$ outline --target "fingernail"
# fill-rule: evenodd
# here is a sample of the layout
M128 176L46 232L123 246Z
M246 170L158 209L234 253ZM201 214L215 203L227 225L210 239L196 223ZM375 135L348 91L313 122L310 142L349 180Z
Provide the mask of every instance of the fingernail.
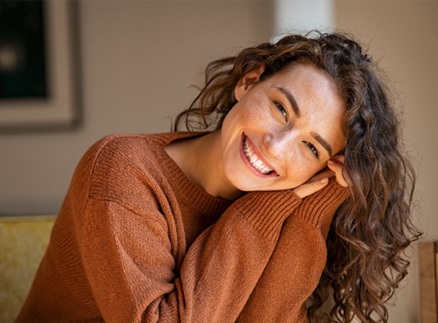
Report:
M322 184L326 184L328 182L328 178L324 178L320 180L321 185Z

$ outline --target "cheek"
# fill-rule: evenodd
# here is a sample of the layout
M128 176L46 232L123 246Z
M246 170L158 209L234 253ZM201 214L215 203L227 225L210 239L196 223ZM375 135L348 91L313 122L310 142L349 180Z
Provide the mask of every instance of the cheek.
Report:
M248 109L244 109L240 103L237 103L228 113L224 119L222 127L222 129L231 132L237 128L237 127L241 127L242 123L244 123L244 121L248 119Z
M321 165L316 166L314 162L310 161L299 153L293 155L290 163L287 168L287 179L290 183L294 183L295 187L300 185L306 182L322 169L325 167Z
M269 100L265 98L262 98L256 95L250 96L252 97L247 97L241 101L236 104L230 112L234 109L240 116L249 119L249 118L254 119L265 119L271 113L270 111Z

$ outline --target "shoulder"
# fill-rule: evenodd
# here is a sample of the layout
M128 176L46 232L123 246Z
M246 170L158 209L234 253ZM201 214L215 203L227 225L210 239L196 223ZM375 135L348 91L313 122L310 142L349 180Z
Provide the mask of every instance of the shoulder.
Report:
M115 159L120 158L121 160L128 159L132 162L132 158L144 156L148 154L161 152L165 146L171 142L179 139L196 135L197 134L192 133L173 132L169 133L145 134L114 134L108 135L99 140L87 151L86 155L94 156L96 160L104 158Z
M157 199L166 200L167 193L171 192L169 175L166 169L167 165L171 164L164 150L165 145L175 140L194 135L190 133L174 133L148 134L113 134L105 136L92 145L82 157L75 170L69 189L69 196L80 203L84 203L90 198L116 202L130 207L143 203L158 204Z
M146 142L147 135L123 134L112 134L102 138L93 144L85 153L80 160L75 173L75 177L81 177L104 176L104 175L111 176L120 172L126 171L126 167L130 165L134 162L139 159L141 155L146 155L151 153Z
M109 166L118 168L118 165L122 167L125 166L124 163L130 164L145 155L151 154L152 150L149 144L148 138L157 135L131 134L113 134L104 137L95 143L89 150L86 155L90 154L95 162L94 168Z
M90 147L86 154L90 154L94 156L98 159L103 155L106 156L113 156L122 155L128 152L133 153L136 155L143 153L147 150L150 145L151 141L158 144L161 141L165 146L166 138L172 134L163 133L163 134L111 134L102 138Z
M151 155L145 142L148 135L140 134L114 134L103 137L93 144L85 153L80 160L74 172L70 187L70 194L79 195L84 199L93 194L104 195L108 193L112 186L111 192L118 186L126 184L126 181L122 181L123 178L128 178L133 168L138 167L136 160L141 159L140 155ZM120 183L120 185L115 184Z
M183 133L161 133L157 134L113 134L105 136L92 145L84 155L81 161L85 160L94 171L103 168L107 171L112 173L120 171L126 172L126 170L136 166L143 167L148 164L160 155L164 151L164 147L169 143L182 137L190 135Z
M106 136L95 143L86 153L78 168L83 169L88 179L89 195L95 198L116 201L123 204L130 204L138 202L149 196L155 199L158 195L163 195L163 191L169 190L169 176L166 168L169 163L164 148L171 141L192 135L188 133L162 133L160 134L114 134Z
M115 189L125 190L133 186L137 185L139 180L143 182L150 180L149 174L154 174L153 177L160 173L159 155L161 154L166 143L168 134L155 134L151 135L139 134L113 134L104 137L95 143L87 152L84 157L90 159L87 164L90 174L91 187L94 188L94 194L107 194Z

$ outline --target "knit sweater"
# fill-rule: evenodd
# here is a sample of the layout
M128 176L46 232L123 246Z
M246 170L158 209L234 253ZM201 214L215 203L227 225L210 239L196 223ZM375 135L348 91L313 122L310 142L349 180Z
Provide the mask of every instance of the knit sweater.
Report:
M175 140L194 135L189 133L169 133L153 135L112 135L104 138L91 147L79 162L52 232L49 246L36 274L31 290L16 322L236 322L304 322L306 313L305 302L317 285L326 262L325 239L335 210L347 197L347 191L333 181L322 190L302 200L290 190L270 192L251 192L234 201L212 196L188 179L164 150L165 145Z

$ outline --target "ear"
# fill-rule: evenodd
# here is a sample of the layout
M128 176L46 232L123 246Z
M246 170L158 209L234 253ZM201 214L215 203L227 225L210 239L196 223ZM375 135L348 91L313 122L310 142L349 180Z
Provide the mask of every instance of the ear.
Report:
M235 97L237 101L240 101L247 92L251 89L253 85L260 81L260 77L262 73L263 73L265 69L265 68L264 64L256 69L253 70L244 75L239 81L236 86L234 91Z

